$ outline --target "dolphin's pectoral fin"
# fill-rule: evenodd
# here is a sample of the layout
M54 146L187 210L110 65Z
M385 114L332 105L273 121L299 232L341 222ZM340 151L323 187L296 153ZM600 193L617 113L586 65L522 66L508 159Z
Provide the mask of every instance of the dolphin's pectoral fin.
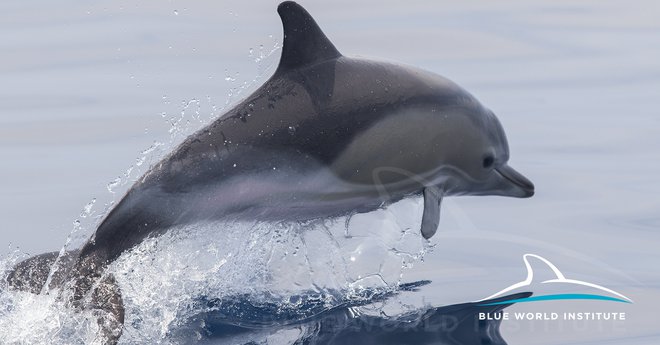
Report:
M436 187L426 187L423 192L424 198L424 208L421 226L421 230L422 236L426 239L431 238L436 232L439 224L440 216L440 207L442 199L442 191Z

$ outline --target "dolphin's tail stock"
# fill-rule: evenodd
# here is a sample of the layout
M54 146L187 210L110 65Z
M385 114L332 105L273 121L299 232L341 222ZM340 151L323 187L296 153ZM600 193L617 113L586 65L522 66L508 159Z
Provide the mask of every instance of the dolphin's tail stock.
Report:
M120 288L111 274L101 275L97 273L79 272L76 266L80 267L79 260L79 250L67 252L60 256L59 252L51 252L31 257L17 264L7 277L7 282L10 288L35 294L39 294L55 288L62 288L66 290L72 284L73 292L70 298L71 304L77 308L92 311L96 318L101 332L101 336L105 338L105 344L116 344L122 332L124 320L124 308Z

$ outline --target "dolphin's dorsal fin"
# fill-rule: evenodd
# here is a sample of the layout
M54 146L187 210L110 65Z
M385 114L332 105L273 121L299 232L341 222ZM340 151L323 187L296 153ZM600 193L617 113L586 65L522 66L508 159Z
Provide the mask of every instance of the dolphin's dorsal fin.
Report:
M285 73L289 70L335 58L342 56L322 31L308 12L301 6L295 2L291 1L285 1L280 4L277 9L282 21L284 32L284 36L282 53L279 65L275 74Z

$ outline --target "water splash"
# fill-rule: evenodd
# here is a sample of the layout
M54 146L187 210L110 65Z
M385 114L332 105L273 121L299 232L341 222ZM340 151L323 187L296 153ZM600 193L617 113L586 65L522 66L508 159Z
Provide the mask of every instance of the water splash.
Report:
M38 295L25 292L9 292L0 294L0 305L4 306L0 311L0 338L3 344L103 344L105 340L100 334L100 329L91 311L87 312L74 313L65 307L63 302L58 300L55 295L42 294Z
M234 296L250 296L252 304L275 304L279 312L286 310L288 321L310 316L302 310L296 315L296 307L301 301L284 297L297 295L301 291L309 291L321 310L329 310L349 300L371 301L379 291L393 291L399 287L404 269L427 252L428 248L418 232L406 231L392 221L392 217L403 216L403 222L410 227L417 225L416 214L421 212L419 200L411 199L392 206L393 210L381 210L361 216L363 224L385 219L381 224L367 229L353 229L366 235L347 238L341 236L344 230L344 219L301 223L231 223L221 222L195 225L173 230L158 238L148 240L116 261L110 268L122 290L126 307L126 333L131 335L131 343L166 341L169 334L184 326L193 316L207 311L208 305L200 305L199 297L221 301ZM370 235L371 231L379 234L378 240ZM412 215L403 215L410 210L417 211ZM364 309L363 314L376 311ZM237 323L245 320L230 320Z
M286 297L299 295L306 290L306 305L313 305L317 313L333 309L349 301L369 303L384 291L395 291L400 285L404 269L427 252L428 248L418 231L408 231L418 227L423 204L419 199L406 199L386 209L355 215L348 221L344 218L309 222L251 223L220 222L200 224L174 229L159 237L149 239L123 255L109 267L108 272L114 275L121 289L126 309L126 322L120 344L177 343L169 337L197 315L213 310L219 306L200 303L200 298L222 302L237 296L246 296L251 304L272 306L274 322L291 322L309 317L309 310L300 307L301 299ZM16 343L31 339L33 343L43 343L45 339L53 339L52 344L98 344L96 319L97 315L71 310L55 297L60 291L45 291L40 295L7 290L5 285L0 296L0 339L9 339ZM19 254L14 259L0 261L4 279L13 265L21 259ZM378 313L378 306L365 306L354 310L362 314ZM247 316L237 316L227 322L244 323ZM343 237L347 222L353 237ZM85 217L91 217L94 203L85 210ZM286 314L286 320L276 320Z
M113 180L109 182L106 186L106 188L110 193L115 194L115 189L121 184L122 180L122 178L120 177L118 177Z

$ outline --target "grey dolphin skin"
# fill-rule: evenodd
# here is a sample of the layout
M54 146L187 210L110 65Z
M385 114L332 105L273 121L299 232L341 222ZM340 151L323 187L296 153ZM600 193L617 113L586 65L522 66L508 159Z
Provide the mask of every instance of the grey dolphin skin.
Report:
M218 220L243 221L300 221L371 211L412 195L424 195L424 205L421 233L428 240L438 227L442 197L453 195L497 195L528 198L534 194L534 185L508 165L509 149L504 131L495 115L459 86L440 76L411 66L343 56L328 39L309 14L298 3L287 1L277 7L284 27L284 41L280 63L272 77L256 91L214 122L189 137L177 148L140 178L102 222L93 236L70 261L69 275L56 281L73 281L74 303L85 306L108 264L149 236L156 236L175 226ZM110 285L105 309L123 319L123 308L118 290ZM14 283L26 278L39 263L52 262L52 255L45 254L42 259L34 258L12 277Z

